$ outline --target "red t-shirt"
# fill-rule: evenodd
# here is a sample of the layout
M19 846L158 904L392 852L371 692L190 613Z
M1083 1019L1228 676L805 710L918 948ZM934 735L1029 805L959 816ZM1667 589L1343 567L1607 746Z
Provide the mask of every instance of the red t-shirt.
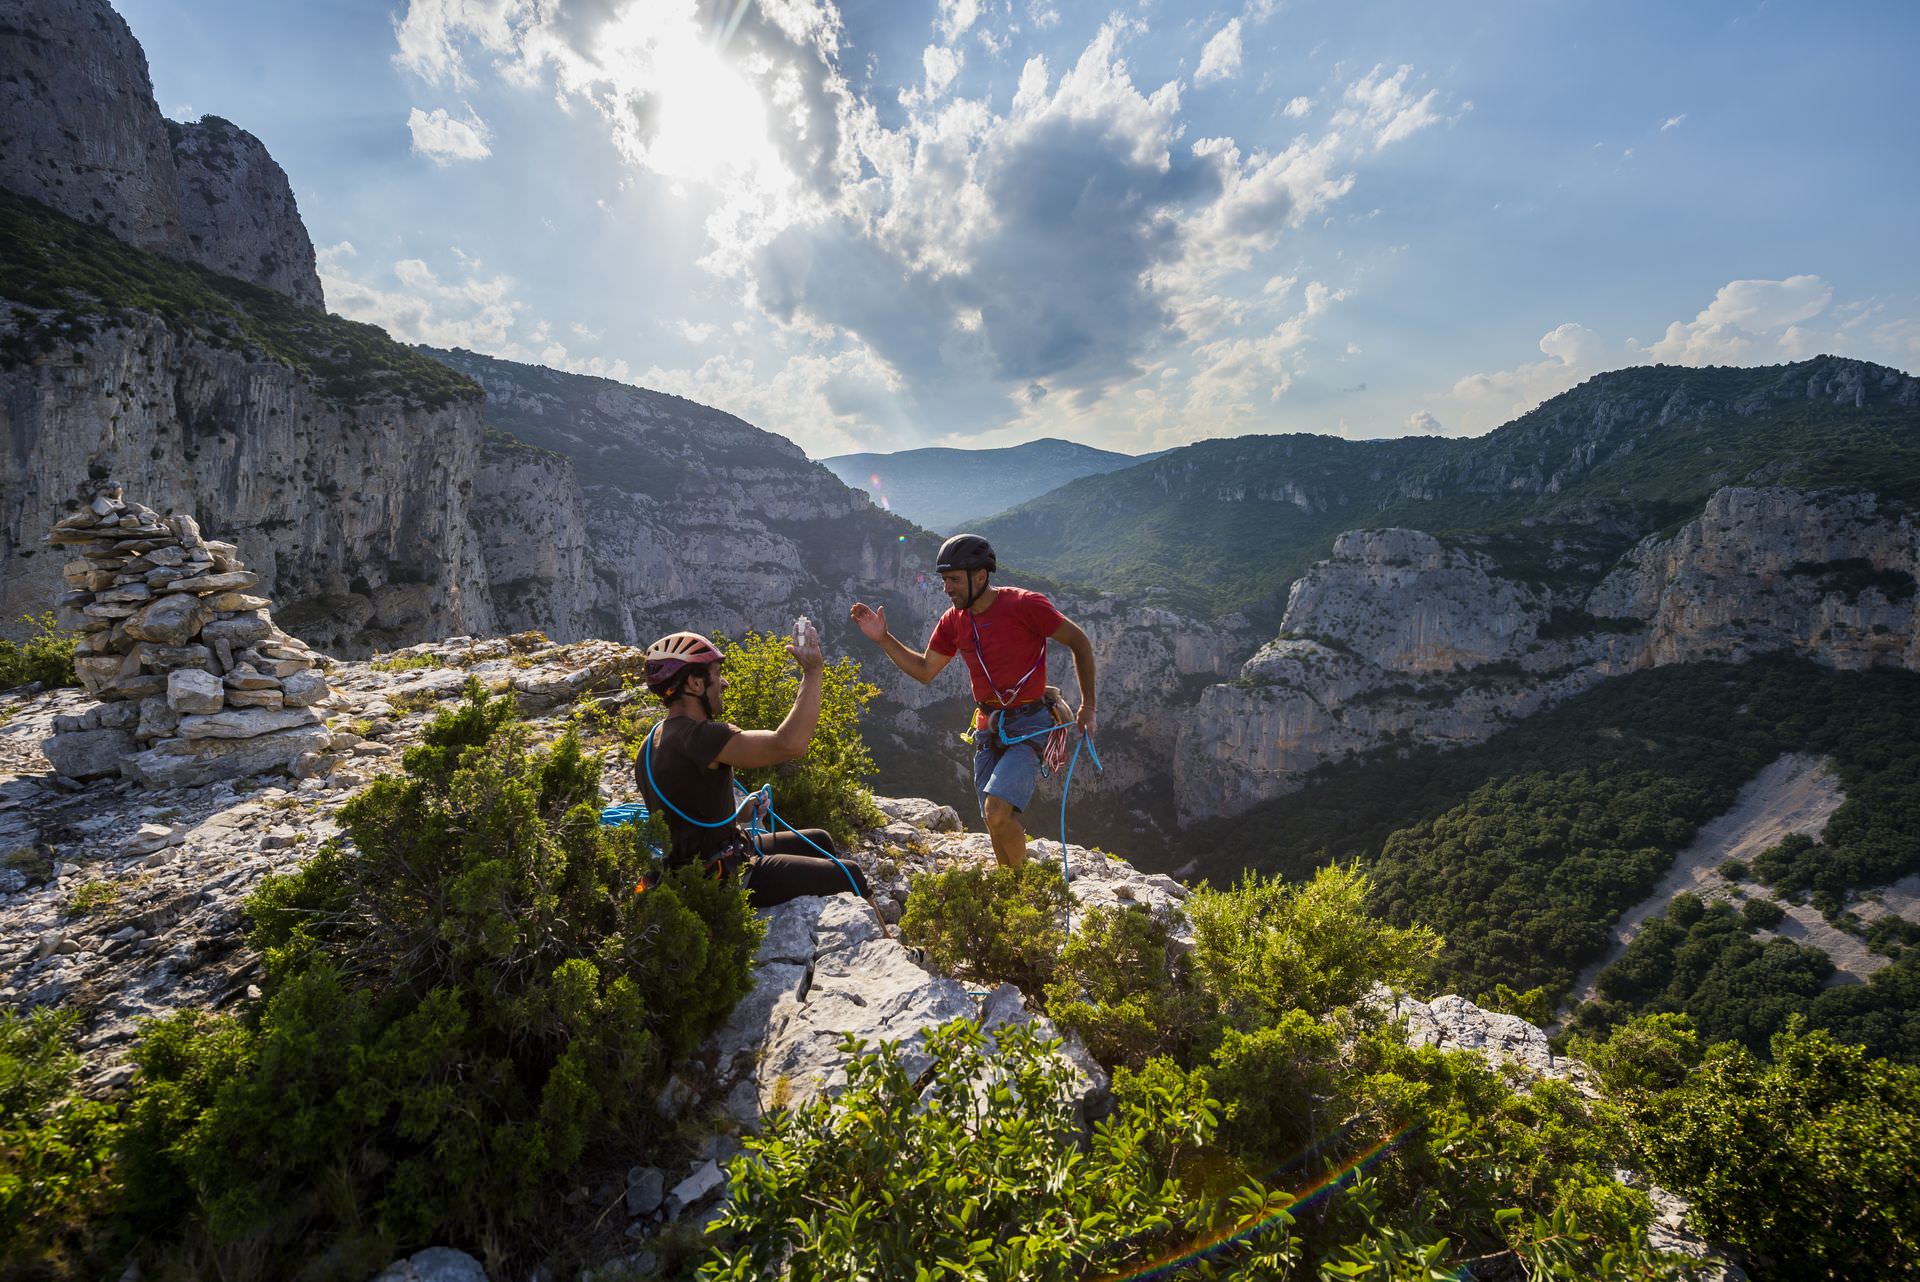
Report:
M950 606L937 622L928 644L929 651L947 655L962 654L967 665L976 702L989 706L1009 706L1042 698L1046 684L1046 643L1065 618L1044 594L1024 589L1001 587L987 610L978 615Z

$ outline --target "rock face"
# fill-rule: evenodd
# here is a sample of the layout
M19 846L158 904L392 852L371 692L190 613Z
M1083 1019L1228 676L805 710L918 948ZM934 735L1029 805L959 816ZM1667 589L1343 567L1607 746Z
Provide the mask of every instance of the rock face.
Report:
M196 123L166 122L179 181L181 226L192 260L215 271L272 288L307 306L325 309L313 246L301 219L288 176L256 136L217 116L208 116Z
M1743 659L1786 650L1841 668L1920 667L1920 620L1915 611L1920 534L1912 518L1861 492L1729 487L1713 493L1700 516L1667 537L1650 536L1633 547L1597 585L1545 586L1502 576L1490 558L1406 529L1342 535L1330 556L1295 583L1279 641L1270 642L1242 667L1238 683L1208 688L1181 734L1175 776L1183 819L1231 813L1292 790L1306 773L1322 764L1397 742L1452 745L1481 741L1511 722L1626 671L1676 662Z
M0 4L0 63L13 72L0 83L0 185L35 198L80 220L100 223L131 244L178 257L188 245L180 217L177 173L164 122L156 106L144 54L124 20L103 0L3 0Z
M312 247L285 175L255 137L214 116L190 126L166 122L155 104L145 56L126 23L104 0L0 0L0 63L14 72L0 86L0 186L41 201L81 221L98 223L132 244L278 290L306 306L324 306Z
M134 315L94 336L85 348L62 347L44 361L0 371L0 608L10 617L44 608L54 571L29 557L46 526L66 516L74 483L89 476L115 476L158 509L216 513L288 626L325 650L353 653L410 642L424 635L494 630L495 620L468 500L484 428L472 402L435 407L389 402L344 404L286 365L180 334L158 316Z
M76 511L56 524L46 542L73 555L63 571L71 591L60 604L77 617L84 634L75 650L75 669L86 691L102 702L81 715L57 717L46 755L64 777L83 780L119 773L153 787L193 786L287 767L305 754L327 747L331 737L312 706L326 701L328 688L314 668L328 662L276 627L264 602L229 591L257 582L229 543L205 540L191 515L164 517L142 504L125 502L117 482L83 486ZM296 682L296 706L282 707L286 681Z

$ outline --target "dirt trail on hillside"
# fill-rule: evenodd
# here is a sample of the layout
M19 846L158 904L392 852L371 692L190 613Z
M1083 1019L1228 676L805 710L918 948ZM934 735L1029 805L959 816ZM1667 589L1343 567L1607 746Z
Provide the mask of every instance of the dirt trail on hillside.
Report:
M1645 900L1627 911L1613 927L1613 944L1603 958L1583 971L1573 987L1573 1004L1593 998L1598 972L1620 956L1645 920L1661 910L1679 893L1692 892L1704 898L1726 897L1729 886L1715 869L1728 857L1749 860L1794 833L1818 836L1845 798L1830 768L1821 758L1788 753L1769 765L1741 789L1730 811L1701 826L1693 843L1678 855L1668 874ZM1830 955L1858 952L1860 957L1847 956L1847 971L1872 964L1859 941L1827 927L1815 911L1804 909L1811 923L1790 907L1793 919L1782 923L1782 933L1806 943L1828 948ZM1745 882L1749 892L1765 890Z

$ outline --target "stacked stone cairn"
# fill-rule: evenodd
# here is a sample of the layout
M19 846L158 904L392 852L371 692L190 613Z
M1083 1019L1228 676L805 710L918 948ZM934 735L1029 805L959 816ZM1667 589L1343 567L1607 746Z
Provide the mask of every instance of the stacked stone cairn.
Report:
M142 504L124 502L119 484L101 481L82 488L78 510L56 523L46 542L80 554L63 567L70 590L60 604L79 618L84 635L75 650L75 669L81 685L101 703L81 715L59 717L44 750L58 773L81 780L119 774L152 787L184 787L288 768L308 754L325 752L331 737L317 710L333 693L319 669L331 662L274 626L267 599L250 594L260 578L245 568L232 544L204 539L192 515L161 516Z

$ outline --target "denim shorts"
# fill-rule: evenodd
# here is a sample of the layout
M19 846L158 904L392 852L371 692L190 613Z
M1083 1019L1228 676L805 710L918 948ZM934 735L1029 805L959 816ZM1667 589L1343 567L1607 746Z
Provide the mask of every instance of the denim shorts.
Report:
M989 793L1007 802L1017 811L1025 810L1038 784L1045 738L1039 737L1009 746L1003 745L995 728L991 723L988 728L978 732L973 766L975 786L983 815ZM1053 726L1052 716L1043 702L1004 715L1004 730L1006 738L1015 739Z

